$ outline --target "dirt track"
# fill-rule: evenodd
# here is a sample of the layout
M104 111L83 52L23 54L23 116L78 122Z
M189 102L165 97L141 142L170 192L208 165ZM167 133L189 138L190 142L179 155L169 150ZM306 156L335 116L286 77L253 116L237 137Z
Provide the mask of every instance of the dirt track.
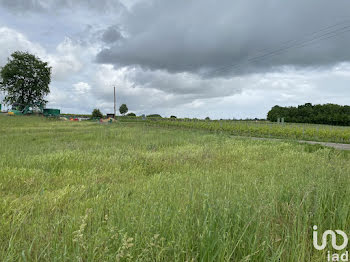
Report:
M349 150L350 152L350 144L345 144L335 143L325 142L309 141L299 140L295 142L301 143L314 144L314 145L317 144L328 147L330 147L341 150ZM266 138L250 137L251 139L258 140L266 140L283 141L294 141L292 140L287 140L270 138Z
M332 147L336 149L343 150L350 150L350 144L343 144L335 143L323 142L307 141L299 141L297 142L303 143L314 144L318 144L329 147Z

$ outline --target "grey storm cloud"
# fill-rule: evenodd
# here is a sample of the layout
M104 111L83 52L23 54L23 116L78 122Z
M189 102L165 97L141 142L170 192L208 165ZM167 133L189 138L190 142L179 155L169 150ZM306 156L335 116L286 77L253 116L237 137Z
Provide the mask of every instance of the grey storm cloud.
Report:
M117 0L62 0L0 0L0 6L4 7L13 12L31 12L58 11L62 9L70 9L74 11L81 8L85 8L91 11L96 12L114 12L117 10L122 10L126 7Z
M283 66L310 67L328 66L336 63L350 60L350 54L348 46L350 39L350 1L346 0L331 1L327 0L295 0L291 1L271 0L262 1L242 0L224 0L220 1L208 0L177 0L155 0L140 2L123 15L122 24L127 36L122 42L104 49L97 55L97 62L114 64L116 66L140 66L151 70L164 69L170 72L183 72L228 74L248 72L257 72L275 70Z
M221 78L206 79L202 78L195 74L182 73L180 74L170 74L164 71L158 71L142 70L133 70L133 72L128 74L129 81L133 82L135 86L140 86L144 88L152 88L160 90L170 94L200 98L209 98L227 96L242 92L241 91L239 79L234 80Z
M121 39L122 39L122 35L120 31L119 27L115 26L110 26L107 30L103 32L102 37L102 41L109 44L114 43Z
M106 112L113 112L113 85L117 85L117 102L127 104L131 110L140 113L157 113L218 117L264 117L267 111L276 104L285 105L294 105L306 103L348 103L350 94L347 85L349 81L350 41L350 0L344 0L193 0L0 0L0 54L4 61L11 51L17 49L41 53L55 63L56 70L62 70L62 80L53 80L53 91L50 101L54 107L62 108L64 112L90 112L91 108L98 106ZM86 93L72 93L72 89L78 82L91 86ZM77 65L78 70L72 70Z

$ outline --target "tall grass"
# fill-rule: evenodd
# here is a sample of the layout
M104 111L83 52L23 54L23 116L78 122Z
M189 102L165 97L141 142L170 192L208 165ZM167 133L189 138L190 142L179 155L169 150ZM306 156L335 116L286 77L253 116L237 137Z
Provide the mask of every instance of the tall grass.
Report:
M189 120L176 120L158 119L158 121L148 121L149 124L165 127L172 127L212 131L217 132L224 132L233 135L255 137L278 138L297 140L322 141L327 142L350 143L350 127L344 127L324 125L306 124L280 124L268 122L241 121L223 120L219 121Z
M325 253L312 248L312 225L318 225L320 231L338 228L350 233L349 203L350 199L350 163L348 154L328 148L301 145L287 142L255 141L199 131L158 128L138 123L121 123L106 125L92 123L58 122L44 119L20 117L14 118L0 116L0 261L325 261Z

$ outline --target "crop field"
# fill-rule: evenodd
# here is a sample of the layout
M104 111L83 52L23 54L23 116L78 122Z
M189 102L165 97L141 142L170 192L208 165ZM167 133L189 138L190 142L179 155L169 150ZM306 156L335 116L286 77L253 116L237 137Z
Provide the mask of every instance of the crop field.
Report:
M34 117L9 117L0 115L0 261L7 261L325 261L326 251L317 251L312 244L312 226L317 225L320 231L339 228L350 233L350 154L325 147L278 141L262 141L233 137L230 132L213 133L206 130L168 128L174 126L193 125L193 123L172 121L160 122L155 126L148 123L126 123L99 124L95 122L67 122ZM206 127L232 128L232 124L201 122ZM283 136L288 127L276 127Z
M225 120L217 121L191 120L163 120L159 119L156 121L148 121L152 124L167 127L174 127L192 129L198 129L219 132L225 132L232 135L247 136L255 137L280 138L294 140L323 141L324 142L350 143L350 127L344 127L324 125L304 124L289 124L291 123L280 124L268 122L240 121Z

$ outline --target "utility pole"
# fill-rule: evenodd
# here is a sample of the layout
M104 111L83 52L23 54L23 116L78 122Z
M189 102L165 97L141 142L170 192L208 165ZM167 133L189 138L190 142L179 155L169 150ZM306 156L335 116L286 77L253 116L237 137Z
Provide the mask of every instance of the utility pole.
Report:
M114 85L114 117L116 120L116 89Z

